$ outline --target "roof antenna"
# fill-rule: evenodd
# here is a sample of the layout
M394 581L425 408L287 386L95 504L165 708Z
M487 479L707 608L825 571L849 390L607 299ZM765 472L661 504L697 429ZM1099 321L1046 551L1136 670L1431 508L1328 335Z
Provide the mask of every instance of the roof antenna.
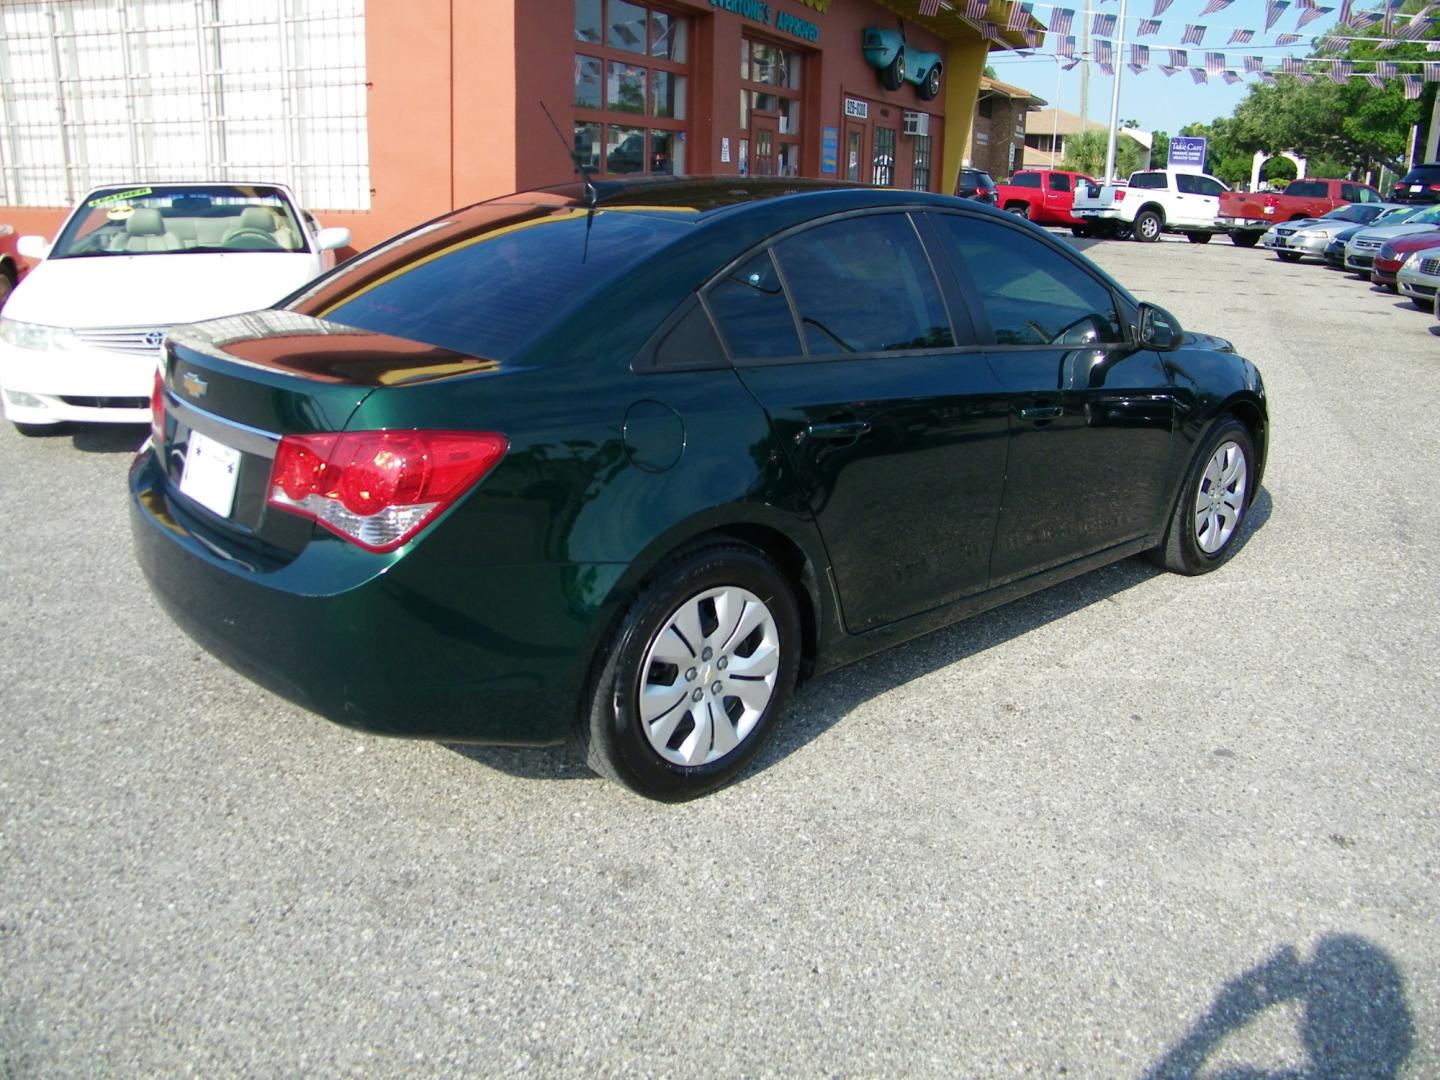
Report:
M598 199L598 193L591 172L571 143L567 142L552 114L541 98L539 103L557 136L565 147L576 170L581 176L585 189L587 211L585 240L582 252L582 264L586 261L588 254L588 242Z

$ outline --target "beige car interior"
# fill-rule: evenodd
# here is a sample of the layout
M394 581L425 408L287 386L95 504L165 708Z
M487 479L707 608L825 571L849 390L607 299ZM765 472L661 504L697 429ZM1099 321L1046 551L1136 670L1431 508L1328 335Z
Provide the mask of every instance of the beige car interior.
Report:
M107 250L141 253L185 250L200 247L225 247L233 244L238 250L257 250L267 248L266 239L273 240L276 247L289 251L302 251L303 243L279 212L266 207L248 205L236 215L217 217L163 216L160 210L152 208L136 208L126 217L124 234L116 234Z

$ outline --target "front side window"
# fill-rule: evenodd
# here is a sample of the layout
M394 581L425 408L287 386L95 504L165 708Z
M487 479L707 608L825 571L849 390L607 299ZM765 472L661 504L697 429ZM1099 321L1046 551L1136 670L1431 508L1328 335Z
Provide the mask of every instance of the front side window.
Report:
M968 271L974 285L974 299L987 313L997 346L1057 346L1080 347L1128 342L1110 289L1087 270L1038 239L1002 224L954 214L941 214L934 217L949 254Z
M1072 190L1070 176L1059 173L1051 173L1049 179L1049 184L1050 190L1058 192L1068 192Z
M688 63L689 20L630 0L574 0L574 34L577 45L574 60L574 135L576 151L587 164L603 174L682 175L686 172L687 99L690 74Z
M907 214L886 214L844 219L817 226L778 242L775 250L803 329L806 349L810 355L834 355L948 347L955 343L933 271Z
M1201 178L1192 174L1176 173L1176 187L1182 194L1190 194L1201 195L1205 193L1200 182Z

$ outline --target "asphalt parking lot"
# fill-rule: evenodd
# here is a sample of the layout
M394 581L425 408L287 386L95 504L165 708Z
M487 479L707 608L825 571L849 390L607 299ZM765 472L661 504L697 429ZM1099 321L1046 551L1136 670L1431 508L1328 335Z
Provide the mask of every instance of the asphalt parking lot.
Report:
M562 751L507 751L391 741L343 730L269 696L202 653L153 606L130 556L123 476L140 431L79 430L37 440L0 430L0 1075L547 1072L570 1074L1423 1077L1440 1075L1440 440L1440 333L1405 301L1309 262L1296 266L1225 243L1090 243L1087 253L1142 297L1169 307L1185 326L1226 336L1263 367L1272 406L1273 450L1242 550L1218 574L1184 580L1132 559L822 679L801 690L778 737L739 784L686 806L658 806L592 776Z

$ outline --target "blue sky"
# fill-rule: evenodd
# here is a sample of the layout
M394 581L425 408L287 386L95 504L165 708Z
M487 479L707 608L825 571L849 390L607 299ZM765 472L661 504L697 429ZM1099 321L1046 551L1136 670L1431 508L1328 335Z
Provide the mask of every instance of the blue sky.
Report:
M1297 30L1299 6L1293 1L1269 33L1264 32L1266 0L1235 0L1228 8L1201 19L1206 0L1175 0L1161 16L1161 32L1137 40L1151 47L1151 68L1137 75L1117 64L1121 84L1119 118L1136 120L1143 129L1175 132L1188 123L1229 115L1257 78L1248 75L1243 82L1229 87L1216 75L1205 84L1195 84L1187 70L1168 77L1155 66L1165 59L1164 46L1179 46L1186 24L1201 23L1208 28L1201 46L1187 45L1191 66L1202 66L1204 51L1224 52L1230 65L1243 75L1243 56L1263 55L1268 66L1277 66L1286 55L1305 56L1311 40L1333 25L1341 0L1321 0L1321 6L1337 9ZM1007 51L992 53L989 61L1001 80L1027 88L1050 103L1074 113L1080 113L1080 68L1059 73L1059 99L1053 38L1046 37L1045 53L1022 59ZM1089 117L1101 123L1108 122L1113 79L1103 76L1092 63L1089 94ZM1155 0L1127 0L1126 60L1139 18L1151 18ZM1055 6L1073 8L1076 12L1072 33L1079 39L1085 0L1059 0ZM1091 0L1092 14L1119 14L1119 0ZM1257 31L1250 45L1226 45L1233 28ZM1288 47L1274 47L1276 34L1299 32L1303 41ZM1054 9L1037 2L1034 15L1048 25ZM1356 11L1379 6L1357 0Z

